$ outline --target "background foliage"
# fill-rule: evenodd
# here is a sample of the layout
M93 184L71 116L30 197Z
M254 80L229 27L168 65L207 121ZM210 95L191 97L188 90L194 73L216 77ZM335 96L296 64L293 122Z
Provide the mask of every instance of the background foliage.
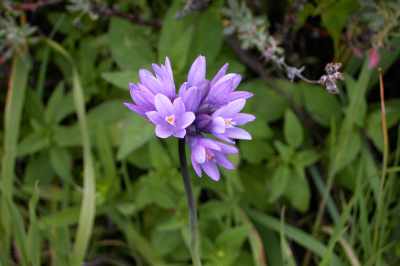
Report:
M3 104L1 139L0 265L102 265L189 265L187 206L178 166L177 145L174 140L161 141L154 136L151 125L125 108L121 103L129 98L128 82L136 82L139 68L145 68L170 56L178 83L183 81L189 65L198 54L207 56L207 70L210 77L225 62L230 63L230 71L243 74L242 88L256 94L248 103L247 112L255 114L258 119L247 127L253 137L252 141L239 143L240 155L232 158L239 169L235 171L224 171L222 180L216 183L207 178L192 178L198 205L202 246L202 258L205 265L273 265L398 265L400 261L399 193L400 128L399 71L399 1L227 1L91 1L87 0L49 1L2 1L0 12L1 100ZM344 81L339 84L340 94L331 96L321 85L288 81L283 70L266 60L260 40L270 44L276 41L280 48L274 51L292 65L307 65L303 74L315 79L324 74L324 64L333 61L343 62ZM370 63L377 57L384 74L385 99L381 99L377 68ZM256 24L256 35L243 35ZM386 111L382 117L382 105Z

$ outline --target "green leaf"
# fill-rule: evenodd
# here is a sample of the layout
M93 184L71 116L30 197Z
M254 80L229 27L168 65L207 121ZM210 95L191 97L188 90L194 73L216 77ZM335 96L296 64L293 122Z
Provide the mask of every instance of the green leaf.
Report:
M251 163L260 163L262 160L270 158L274 153L274 151L270 144L264 141L255 139L254 140L243 142L240 143L240 149L241 157Z
M302 168L307 167L315 163L320 157L320 156L316 151L309 149L310 150L306 150L300 151L294 155L294 157L293 164L297 166L304 167Z
M167 13L163 22L163 26L160 35L158 46L159 56L159 60L163 60L167 55L173 63L173 66L177 72L182 72L187 64L189 59L189 55L194 34L193 19L191 16L187 16L181 19L176 19L176 15L177 11L181 8L180 1L175 0L173 4L169 9Z
M339 102L336 97L324 90L319 86L312 85L306 84L302 84L301 87L303 93L304 99L304 104L307 111L316 122L325 127L329 127L332 119L337 121L341 117L342 113L341 107Z
M152 44L150 36L146 32L144 27L141 27L129 22L129 21L117 18L112 18L110 24L108 35L108 41L111 51L112 56L120 68L128 70L137 70L142 67L146 66L150 66L151 63L155 61L155 55L152 48Z
M346 166L350 164L356 157L360 151L362 146L362 142L361 137L359 133L356 129L351 130L347 130L343 129L340 135L337 144L330 148L333 150L334 157L332 162L331 175L336 173L341 170Z
M39 131L38 132L34 132L25 137L18 145L18 150L17 152L18 156L24 156L32 154L47 148L50 144L49 138L43 132Z
M120 89L127 90L130 82L137 82L138 80L137 71L128 70L126 71L110 72L106 72L101 74L102 78L109 82L116 87Z
M1 197L1 203L2 229L3 234L1 239L2 253L4 257L3 261L8 261L11 245L11 226L12 222L9 217L11 216L10 203L12 204L13 190L17 152L17 146L20 130L20 125L27 86L31 63L27 55L28 54L16 54L13 60L12 65L7 96L6 101L4 115L4 142L2 154L1 185L2 192Z
M311 251L320 257L324 256L325 252L328 250L326 246L312 236L293 226L284 223L283 228L283 232L287 238L294 241L298 244L306 249ZM246 210L250 217L256 221L256 223L273 230L279 233L282 229L281 222L274 217L265 214L255 210ZM345 265L337 255L333 253L332 266L343 266Z
M69 179L71 175L72 161L72 159L70 153L64 148L56 147L52 147L50 150L50 161L53 168L56 174L65 179Z
M223 29L219 10L215 7L209 7L206 11L198 14L195 20L195 31L190 49L190 60L192 60L199 55L204 55L207 59L207 64L211 64L215 60L221 49L223 42Z
M28 229L27 240L27 248L29 256L30 263L34 266L41 266L41 255L42 241L39 229L36 212L37 205L39 198L39 190L36 184L32 197L29 202L29 218L30 224Z
M255 80L244 83L242 86L242 89L252 92L257 96L252 98L248 102L246 108L245 107L246 112L256 115L257 120L261 120L269 122L274 121L280 119L289 105L287 100L276 92L271 89L263 80Z
M294 154L294 150L292 147L285 144L279 141L275 141L274 144L275 147L279 153L280 157L281 157L282 161L288 164L292 162L292 158Z
M376 108L367 118L367 133L368 137L372 140L375 146L381 151L383 151L383 139L381 123L381 113L380 108ZM385 106L387 125L388 129L398 124L400 117L400 100L389 100L385 102Z
M288 109L285 114L284 128L284 132L285 138L288 144L293 147L296 148L300 146L302 144L303 140L303 131L302 126L295 114L290 110Z
M30 185L34 185L38 182L41 184L50 184L54 176L54 172L50 164L49 163L49 157L47 152L43 153L39 153L38 155L33 156L29 158L25 172L24 180L26 184Z
M324 26L325 26L332 37L334 41L335 45L335 49L337 49L343 29L348 21L351 14L357 9L358 5L358 1L348 0L341 0L337 1L322 1L322 3L329 3L321 10L320 14L322 18L322 22ZM336 53L340 52L336 50Z
M159 170L163 170L168 169L172 167L172 163L167 152L167 150L162 147L160 140L156 139L153 140L149 142L149 152L152 164L155 169Z
M289 183L290 174L291 174L290 168L286 165L280 165L275 171L273 176L271 180L268 185L268 187L270 192L269 199L268 199L271 203L276 201L285 191L285 190Z
M299 171L291 171L290 184L286 186L286 189L284 193L286 198L288 199L293 207L302 212L308 211L310 200L310 190L308 182L305 177L303 170L300 174Z
M246 130L252 135L253 139L261 138L266 139L271 139L273 136L273 132L266 122L261 119L257 119L246 125Z
M218 236L216 240L216 244L222 248L232 250L238 250L240 247L244 242L248 236L250 227L246 225L242 225L244 226L239 226L231 228L228 228L225 230L219 235Z
M127 157L131 153L143 145L151 139L154 135L154 131L153 126L148 123L145 119L136 115L132 115L132 116L124 120L121 139L117 154L117 159L121 160Z

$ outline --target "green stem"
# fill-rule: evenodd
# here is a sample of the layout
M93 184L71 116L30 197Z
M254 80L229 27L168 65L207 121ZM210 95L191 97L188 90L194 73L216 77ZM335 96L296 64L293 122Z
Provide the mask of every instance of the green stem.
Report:
M185 147L185 139L180 139L178 145L179 156L181 172L183 180L185 190L187 198L187 201L189 209L189 218L191 238L190 241L190 245L192 260L194 266L201 266L200 253L198 234L198 226L197 215L194 197L189 176L186 158Z

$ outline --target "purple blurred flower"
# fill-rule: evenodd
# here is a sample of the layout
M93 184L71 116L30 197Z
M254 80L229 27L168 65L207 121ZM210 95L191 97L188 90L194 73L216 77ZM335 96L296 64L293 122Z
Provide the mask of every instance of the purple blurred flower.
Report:
M228 64L224 65L211 80L206 80L206 60L204 56L198 56L191 66L186 81L180 86L178 95L176 95L174 80L170 62L167 57L164 65L152 65L154 75L149 71L143 69L139 71L139 83L129 85L132 103L124 103L128 108L146 118L155 125L155 132L158 137L165 138L172 136L179 138L186 137L191 149L192 165L197 175L201 176L203 171L214 180L219 180L220 176L218 165L228 169L234 169L233 165L227 158L227 154L238 153L237 147L205 137L207 133L225 142L232 143L237 139L250 140L251 136L247 131L239 127L254 120L255 116L241 112L245 105L247 99L254 95L249 92L236 90L241 80L241 75L233 73L227 73Z

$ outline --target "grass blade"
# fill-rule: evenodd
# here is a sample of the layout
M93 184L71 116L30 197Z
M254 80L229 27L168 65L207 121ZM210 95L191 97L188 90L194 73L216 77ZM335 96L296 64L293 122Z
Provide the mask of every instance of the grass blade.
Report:
M2 161L1 178L1 223L4 234L1 239L0 249L2 250L2 254L1 259L3 263L8 266L10 253L11 235L11 226L9 204L12 200L13 194L13 185L15 173L15 167L17 152L17 145L21 119L28 79L29 72L31 67L30 60L24 52L23 54L16 54L12 64L12 70L10 78L5 110L4 123L4 149Z
M327 251L327 247L310 235L292 226L285 224L281 227L281 221L271 216L265 214L258 211L248 209L247 212L249 216L259 224L266 227L278 232L282 229L286 237L296 242L296 243L313 252L320 257L324 256L325 252ZM332 255L332 266L338 266L345 265L340 259L337 255Z

